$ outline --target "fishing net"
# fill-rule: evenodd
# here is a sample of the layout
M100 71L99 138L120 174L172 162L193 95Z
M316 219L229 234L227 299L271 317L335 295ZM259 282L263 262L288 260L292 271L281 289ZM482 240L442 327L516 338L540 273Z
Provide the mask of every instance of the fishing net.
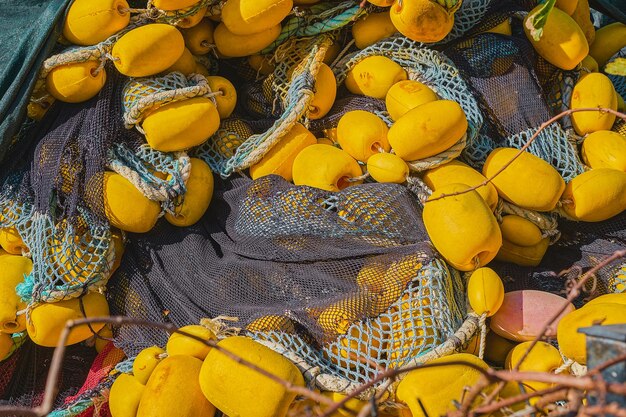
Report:
M383 40L360 51L346 55L336 63L333 67L338 83L343 83L348 72L356 65L364 59L374 56L384 56L396 62L406 70L409 79L419 81L428 86L442 99L452 100L459 104L465 113L469 125L466 135L449 149L437 155L418 161L408 162L409 167L417 172L438 166L451 160L458 156L466 145L477 137L483 122L483 118L477 104L465 82L459 77L457 68L444 54L427 48L402 36L398 36ZM380 99L377 104L373 99L347 95L338 100L328 116L320 121L313 122L312 126L326 129L335 128L343 112L358 109L360 105L371 106L378 109L373 111L390 125L391 121L386 111L382 110L385 103ZM340 104L349 104L341 109Z
M97 97L85 103L60 105L41 122L26 163L15 163L4 172L12 173L5 178L0 192L1 226L16 228L27 246L34 265L33 271L18 288L19 295L31 303L57 301L82 295L87 291L103 290L115 260L111 229L105 215L102 177L106 170L117 170L150 197L160 201L170 201L184 190L184 173L189 169L186 155L161 153L148 148L139 133L123 128L120 101L125 79L112 70L109 81ZM154 173L155 168L169 176L167 180L156 177Z
M210 210L199 223L186 229L174 228L162 221L151 233L134 237L122 264L109 285L108 296L113 313L155 322L169 322L179 326L197 322L204 317L231 316L239 319L232 326L248 329L253 337L266 343L301 365L310 373L317 373L315 381L328 389L345 390L378 374L382 368L403 366L426 355L443 354L438 348L464 324L466 312L463 284L459 275L439 260L429 243L421 219L421 210L414 197L405 187L388 184L365 184L334 193L308 187L293 186L275 175L252 181L241 178L218 182ZM131 356L146 346L165 344L168 335L165 331L123 326L116 333L116 344ZM476 328L475 321L465 329L471 334Z
M132 366L132 362L124 361L124 353L120 350L115 348L112 343L108 343L102 350L93 360L84 381L75 394L65 397L60 397L64 402L48 415L50 417L65 417L98 415L104 417L111 416L107 406L102 407L108 400L106 396L116 378L121 372L128 371L128 368Z
M46 379L52 361L53 349L40 347L28 341L15 354L9 361L8 365L14 369L9 381L1 392L0 405L6 405L26 407L36 407L42 403ZM88 375L89 369L96 355L95 350L86 346L76 345L68 347L63 361L59 378L58 393L54 404L55 408L62 406L64 399L78 393L80 388ZM3 368L8 364L3 363Z
M551 109L535 70L537 59L532 47L525 38L485 33L461 41L446 49L445 53L456 63L462 78L466 80L485 118L485 123L478 140L470 142L463 155L467 160L480 169L490 151L497 147L510 147L521 148L537 130L539 126L552 116ZM560 125L554 124L539 134L538 138L529 146L528 151L548 162L555 167L567 182L584 170L569 135Z

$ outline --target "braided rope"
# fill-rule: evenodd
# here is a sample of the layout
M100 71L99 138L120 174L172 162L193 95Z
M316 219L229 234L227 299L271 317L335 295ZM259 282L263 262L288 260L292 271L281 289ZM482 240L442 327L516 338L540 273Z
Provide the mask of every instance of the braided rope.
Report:
M128 148L121 146L117 146L114 151L108 162L107 167L125 178L135 186L144 196L153 201L166 202L182 194L186 191L185 185L189 177L191 169L191 164L188 156L186 152L175 152L171 154L175 162L172 164L177 167L177 172L180 179L173 175L172 181L158 180L154 177L150 177L150 182L147 181L144 175L131 167L131 161L136 162L137 156L131 152ZM144 144L141 148L150 147Z
M187 78L182 73L174 72L162 77L131 79L124 88L124 104L125 110L123 116L126 128L138 127L147 113L155 110L164 105L197 97L208 97L216 104L214 96L222 92L212 92L206 77L199 74L194 74Z
M496 218L501 223L503 214L512 214L522 217L536 225L542 232L542 238L549 237L550 239L550 244L554 244L559 239L561 234L559 230L557 229L558 225L557 215L553 212L549 213L541 213L533 210L525 209L510 203L502 199L499 199L495 212Z
M480 316L479 321L480 336L479 353L479 357L480 359L484 359L484 355L486 346L486 336L488 331L487 328L486 321L487 317L487 313L484 313Z
M432 193L432 191L419 177L410 175L407 178L407 188L415 195L422 206L424 205Z
M407 162L407 164L411 170L418 172L429 170L445 164L453 160L459 156L465 148L467 144L467 133L465 133L456 143L446 150L436 155L416 161Z
M298 66L294 72L288 92L289 104L281 116L268 131L261 134L253 135L241 145L237 149L234 156L226 161L225 166L221 171L222 176L227 176L236 171L240 171L249 167L262 159L265 154L282 139L307 112L314 95L313 88L315 79L327 50L330 45L331 41L327 36L318 44L313 46L312 50L302 65Z

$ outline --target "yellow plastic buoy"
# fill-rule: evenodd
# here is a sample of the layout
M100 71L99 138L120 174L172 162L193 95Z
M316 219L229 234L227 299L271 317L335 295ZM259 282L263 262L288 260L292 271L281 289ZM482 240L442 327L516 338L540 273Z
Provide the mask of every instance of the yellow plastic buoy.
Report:
M43 347L56 347L66 323L70 320L93 317L109 316L109 308L105 296L95 291L81 297L52 303L42 303L35 306L30 313L30 319L27 323L28 335L33 342ZM105 323L91 323L90 325L84 324L74 327L65 342L66 346L72 345L83 341L91 337L103 327Z
M619 324L624 322L626 315L626 305L613 303L595 303L576 310L572 311L561 319L557 328L557 337L559 348L566 358L572 359L581 364L585 365L587 360L586 343L586 338L584 334L578 332L578 329L591 326L595 323L599 322L603 325Z
M626 172L607 168L598 168L580 174L568 183L562 197L562 207L567 214L577 220L589 222L596 222L606 220L620 213L626 209Z
M214 34L215 44L219 53L226 57L243 57L255 54L267 47L278 37L281 31L281 25L278 24L255 34L247 35L238 35L233 33L222 23L216 27Z
M607 76L601 73L590 73L582 76L573 88L570 107L573 109L584 108L609 108L613 110L617 110L617 94L611 81ZM571 117L573 126L576 132L580 135L591 133L602 130L610 130L615 120L616 116L610 113L606 113L598 111L580 111L572 114Z
M213 24L209 19L204 19L196 25L190 28L182 30L185 45L193 55L204 55L210 52L214 45L214 29Z
M256 54L248 57L248 64L261 75L268 75L274 72L275 66L273 62L271 62L271 56L265 55Z
M578 0L575 10L571 16L578 25L582 30L589 46L590 46L590 51L595 39L595 28L591 19L591 12L588 0Z
M24 281L25 276L31 273L33 266L32 261L28 258L16 255L5 255L0 256L0 277L0 331L4 333L19 333L26 329L26 317L24 314L18 315L18 311L24 310L27 306L16 293L16 286Z
M595 298L587 302L585 306L602 303L612 303L626 305L626 292L622 293L611 293L602 295Z
M599 71L599 67L597 63L594 58L590 55L588 55L581 61L581 65L583 69L587 69L590 72L597 72Z
M493 331L489 331L486 336L485 347L485 359L488 361L503 367L507 356L511 349L516 346L516 343L505 338L499 335Z
M185 150L203 143L211 137L219 129L220 118L216 106L210 99L203 97L196 97L189 99L175 102L164 105L149 113L142 122L142 127L145 133L146 140L153 149L165 152L172 152Z
M129 181L119 174L111 172L105 172L103 177L104 201L104 208L106 217L114 227L126 231L136 233L145 233L154 227L161 211L161 207L157 202L150 200L146 197Z
M443 40L450 32L454 23L454 13L447 10L436 2L428 0L416 0L412 1L395 1L390 10L391 19L398 31L408 38L418 42L431 43Z
M491 210L479 194L474 190L460 194L432 200L444 194L450 194L467 190L468 186L464 184L451 184L442 187L433 193L425 205L423 212L423 218L426 229L433 244L442 256L455 268L464 271L471 271L481 266L487 265L496 255L502 243L502 238L499 226Z
M626 25L620 22L616 22L602 27L595 32L595 39L591 45L589 53L597 62L599 67L603 68L608 61L612 57L626 45Z
M126 0L75 0L70 4L65 20L63 30L63 36L72 43L78 45L94 45L103 41L123 29L129 24L131 15L129 11L129 5Z
M497 190L500 197L520 207L532 210L543 211L550 211L554 209L565 187L565 182L555 168L547 162L528 152L522 152L520 156L513 160L520 150L513 148L496 148L489 155L483 167L483 175L489 179L505 166L507 167L491 181ZM533 187L528 186L533 183Z
M335 76L333 72L328 65L322 63L319 68L319 72L316 76L315 87L315 93L309 105L308 117L312 120L316 120L325 116L331 109L335 101L337 88L337 84Z
M600 130L590 134L585 138L581 147L581 154L585 163L592 168L609 168L626 171L626 137L613 131Z
M533 246L538 244L543 238L542 233L538 226L537 226L529 220L520 216L514 215L507 215L502 217L502 221L500 225L503 238L518 246Z
M132 77L144 77L160 73L173 65L184 54L185 43L182 35L175 27L165 24L154 23L136 28L126 33L114 44L111 54L113 56L114 64L118 71L124 75Z
M168 11L172 11L185 9L195 5L199 0L153 0L153 6L161 10Z
M492 33L510 36L512 35L512 28L510 18L506 18L504 21L492 28L486 31L486 33Z
M289 406L296 397L296 393L287 390L284 386L253 370L235 361L216 349L211 349L202 366L199 379L202 391L208 400L226 415L244 417L285 417ZM304 386L304 378L296 366L283 356L267 347L246 337L232 336L219 341L218 346L248 361L282 379L296 386Z
M264 157L258 162L250 167L250 175L253 180L264 176L273 174L278 175L288 181L293 181L293 172L294 160L301 151L307 147L317 143L315 136L300 123L296 123L291 129L278 143L274 145Z
M136 415L145 387L135 376L127 374L120 374L111 387L109 395L109 407L112 417L136 417Z
M388 153L377 153L367 158L367 170L373 179L381 183L396 183L400 184L405 182L409 172L409 168L405 161L396 155Z
M182 198L182 203L174 208L174 213L166 213L165 217L168 222L176 226L184 227L193 225L200 220L208 208L211 202L213 194L213 174L209 167L203 160L196 158L190 158L191 170L186 183L186 191Z
M9 254L17 255L21 255L25 252L28 252L28 247L23 241L19 233L15 227L9 227L5 228L0 228L0 247Z
M390 36L398 31L392 22L388 11L368 14L365 18L356 21L352 28L352 34L357 48L362 49Z
M472 273L468 281L467 287L468 299L471 306L475 313L479 315L486 313L488 318L493 315L498 311L504 300L504 287L502 281L497 273L490 268L484 267L476 270Z
M182 355L187 355L192 356L203 361L211 349L211 347L201 342L180 333L173 333L167 341L166 350L169 356ZM217 339L214 333L206 327L199 325L189 325L180 328L179 330L201 338L205 340L215 340Z
M165 350L157 346L151 346L140 351L133 362L132 368L134 377L142 384L144 385L148 382L149 378L153 371L164 356Z
M103 87L106 81L106 72L104 68L99 68L99 61L87 61L85 62L68 64L56 67L46 76L46 89L57 100L70 103L77 103L86 101L97 95Z
M578 4L578 0L557 0L555 6L566 13L571 16L574 12Z
M180 28L190 28L195 26L199 24L203 19L209 7L203 7L199 9L193 14L185 17L180 20L176 25Z
M337 126L337 140L341 148L357 160L364 162L368 160L371 156L382 151L387 152L391 149L387 138L388 130L386 123L379 117L373 113L362 110L355 110L345 113L341 118Z
M448 100L436 100L421 105L407 112L395 122L389 130L388 138L392 148L396 154L406 161L413 161L436 155L446 150L456 143L466 134L468 123L464 112L458 103Z
M439 364L443 365L450 362L467 362L473 366L458 364L452 364L437 367L419 368L408 372L398 385L395 398L409 406L412 417L441 416L455 409L454 402L461 402L466 387L474 386L483 375L474 366L487 371L488 366L484 361L473 355L465 353L457 353L428 362L428 364Z
M228 29L232 33L238 35L253 35L276 26L290 13L293 6L293 0L229 0L224 5L221 11L222 22Z
M166 358L157 365L146 385L135 417L214 417L216 409L204 396L200 388L199 377L202 365L202 361L194 357L186 355L177 355Z
M523 27L528 39L539 55L552 64L564 70L570 70L576 67L589 52L589 47L583 31L573 19L568 14L557 8L555 8L550 12L543 28L543 33L539 41L535 41L530 34L530 30L528 27L527 17L524 21ZM530 12L528 16L535 14L544 5L539 5Z
M386 57L382 56L369 56L358 63L347 73L345 84L350 93L368 96L379 99L384 99L389 89L398 82L408 78L406 71L397 63Z
M339 191L351 185L359 184L357 182L350 182L349 179L361 176L362 171L356 160L351 157L348 153L335 147L322 144L314 144L303 149L296 157L293 164L293 180L295 185L306 185L329 191Z
M412 80L403 80L393 85L389 90L385 98L386 108L392 120L396 121L407 112L412 109L426 103L437 100L437 96L433 90L420 82Z
M433 192L443 186L455 183L469 184L472 188L486 182L486 184L476 189L476 190L486 202L492 211L495 210L498 200L498 194L496 189L491 182L487 182L487 178L478 171L466 164L457 160L453 160L441 166L426 171L423 176L423 181Z
M187 47L185 48L183 54L174 64L165 71L165 73L175 72L179 72L187 76L191 74L196 72L197 63L194 57Z
M214 97L217 104L217 110L221 121L222 120L228 118L235 109L237 101L237 93L233 84L226 78L219 76L206 76L209 86L212 92L219 92L220 94Z
M539 340L533 347L518 368L522 372L543 372L551 374L564 363L558 349L548 343ZM515 367L526 353L533 342L529 341L518 344L510 350L505 361L505 369L510 370ZM524 380L522 384L534 391L550 388L555 385L553 384L529 380Z

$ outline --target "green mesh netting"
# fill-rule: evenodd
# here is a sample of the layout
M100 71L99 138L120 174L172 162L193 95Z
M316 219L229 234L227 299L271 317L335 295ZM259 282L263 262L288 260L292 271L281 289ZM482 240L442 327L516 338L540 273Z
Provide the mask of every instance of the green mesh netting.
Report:
M287 19L283 22L281 32L276 40L271 44L260 52L262 54L268 54L284 43L299 38L315 36L321 34L338 30L359 18L367 15L367 10L354 1L344 1L339 3L333 2L321 2L305 8L296 8L291 17Z
M84 215L70 221L55 222L49 214L34 212L28 223L23 227L17 229L28 248L33 262L33 270L17 288L18 294L28 303L53 302L81 296L87 291L103 289L111 273L115 255L108 225L99 224L92 219L89 213L85 210Z

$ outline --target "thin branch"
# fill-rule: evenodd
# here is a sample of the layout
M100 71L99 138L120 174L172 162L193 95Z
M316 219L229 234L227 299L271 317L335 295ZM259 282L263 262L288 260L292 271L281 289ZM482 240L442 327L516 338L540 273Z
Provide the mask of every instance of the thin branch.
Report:
M598 111L612 114L626 121L626 114L607 108L596 107L598 108L587 108L569 109L564 111L553 117L546 122L541 124L537 131L533 134L526 144L521 147L516 155L491 176L481 183L475 186L470 187L464 190L451 193L442 194L434 198L429 198L426 203L452 196L460 195L481 188L491 182L515 161L518 157L522 155L537 138L539 134L553 123L573 113L587 111Z
M32 409L0 406L0 416L10 416L17 415L43 417L52 411L55 399L58 392L58 381L66 348L65 344L72 329L77 326L96 323L105 323L123 325L143 326L162 329L172 333L178 333L203 343L221 352L231 359L253 370L279 384L289 391L329 406L336 406L335 402L322 395L304 387L297 386L265 370L218 345L215 340L208 340L178 329L174 324L156 323L124 317L94 317L68 321L61 334L53 355L51 364L46 383L43 400L41 405ZM350 410L344 407L346 411Z
M565 301L558 310L557 309L543 326L538 334L522 356L511 370L516 371L519 367L528 356L531 351L541 339L552 324L568 308L570 304L580 293L585 283L598 271L612 262L626 256L626 250L615 251L612 255L605 258L584 274L571 289ZM461 409L463 412L463 416L467 416L471 405L479 393L473 390L464 403ZM488 403L492 402L500 392L504 386L501 382L488 397L485 402Z
M565 395L568 389L558 386L542 390L523 393L515 396L503 399L499 401L476 408L473 412L476 414L490 414L496 411L498 411L505 407L509 407L516 404L526 401L534 397L542 397L548 394L564 392Z

